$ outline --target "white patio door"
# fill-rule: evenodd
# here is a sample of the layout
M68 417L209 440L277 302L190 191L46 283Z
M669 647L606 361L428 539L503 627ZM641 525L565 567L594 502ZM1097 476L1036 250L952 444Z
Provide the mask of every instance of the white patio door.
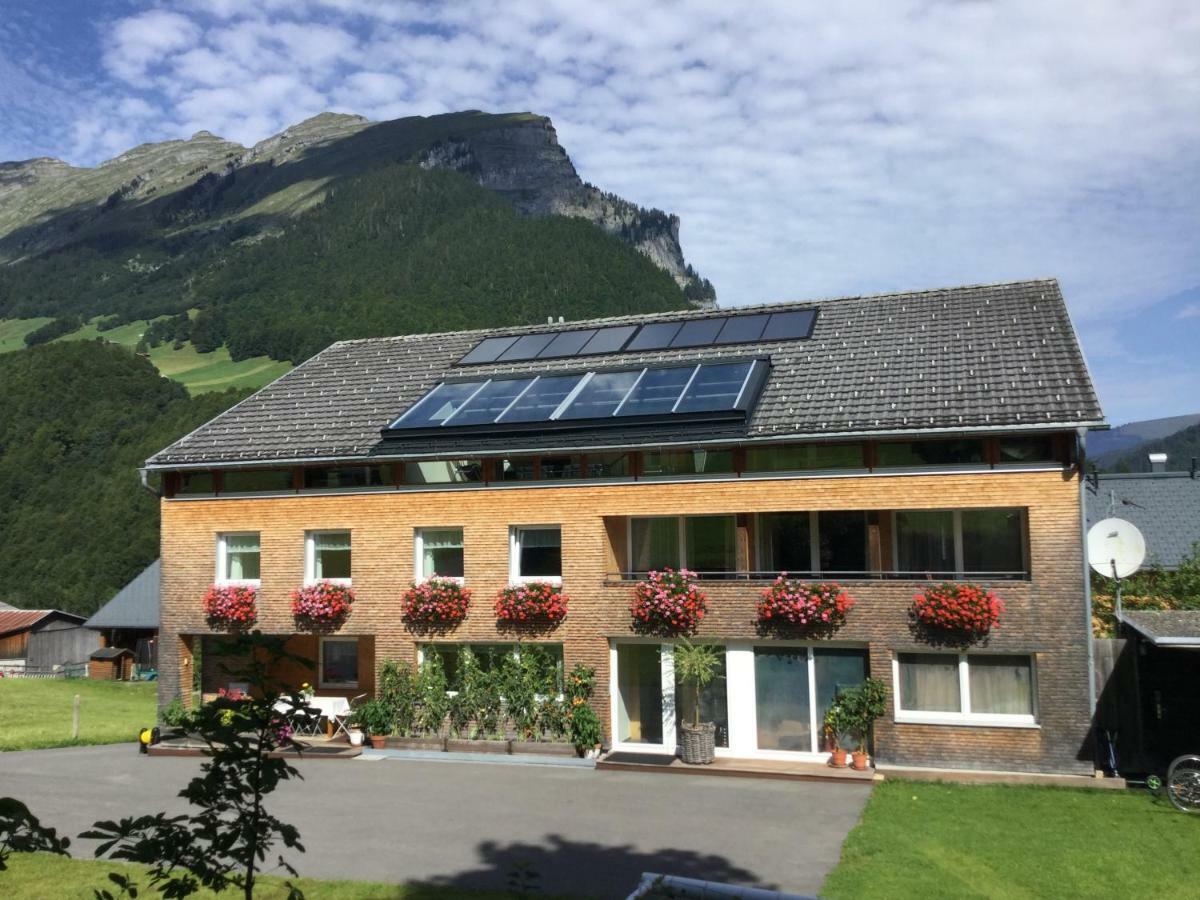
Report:
M610 692L612 700L613 745L615 749L641 752L674 754L675 750L675 685L672 644L649 641L622 641L610 647Z

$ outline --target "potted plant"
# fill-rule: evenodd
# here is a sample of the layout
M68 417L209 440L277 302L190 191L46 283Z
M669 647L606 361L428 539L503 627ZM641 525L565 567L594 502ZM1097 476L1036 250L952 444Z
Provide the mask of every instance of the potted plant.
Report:
M868 758L867 747L874 721L885 714L887 710L887 689L885 684L877 679L867 678L864 682L841 693L837 703L842 709L845 717L844 724L854 740L856 749L852 753L852 768L862 771L868 768Z
M530 582L506 587L498 594L494 606L497 619L508 624L526 623L556 625L566 616L569 598L559 586L546 582Z
M812 629L834 629L844 625L847 613L854 605L854 601L843 587L835 583L811 584L790 580L786 572L779 575L769 588L762 591L757 610L760 623L767 625L804 627Z
M974 584L946 582L941 584L928 586L923 592L914 596L911 612L913 617L920 626L970 637L982 637L999 624L1005 605L992 591Z
M710 644L695 644L685 639L676 644L674 655L675 674L682 685L691 689L692 713L692 722L682 724L681 758L687 764L711 764L715 755L715 723L700 721L700 703L701 691L717 677L722 661L721 648Z
M470 605L471 591L455 579L434 575L423 581L411 584L401 597L401 611L403 620L410 625L439 625L448 626L455 625L465 619Z
M570 739L580 757L589 757L594 758L598 753L602 736L602 730L600 720L590 705L585 702L574 706L570 710Z
M707 597L695 584L695 573L685 569L676 570L665 568L661 571L648 571L646 580L635 585L630 608L634 630L640 633L668 636L694 634L707 611Z
M296 626L300 631L329 631L340 627L348 617L355 598L354 593L349 587L330 581L322 581L307 586L291 593L292 611Z
M380 699L373 699L364 703L355 710L352 722L364 729L370 738L371 744L374 749L384 749L386 737L393 731L393 720L391 711L385 702Z
M257 616L256 608L257 592L255 587L244 585L214 585L206 592L203 602L207 622L213 629L245 629L255 624Z
M847 751L843 744L844 738L848 731L848 724L846 712L841 702L841 694L835 699L825 714L823 725L825 734L831 755L829 765L833 767L844 768L847 764Z

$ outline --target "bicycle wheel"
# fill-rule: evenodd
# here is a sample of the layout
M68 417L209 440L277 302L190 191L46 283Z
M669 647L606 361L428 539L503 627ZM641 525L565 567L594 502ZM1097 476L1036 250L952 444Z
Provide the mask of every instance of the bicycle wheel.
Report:
M1166 782L1168 796L1173 805L1184 812L1200 813L1200 756L1182 756L1173 761L1168 770Z

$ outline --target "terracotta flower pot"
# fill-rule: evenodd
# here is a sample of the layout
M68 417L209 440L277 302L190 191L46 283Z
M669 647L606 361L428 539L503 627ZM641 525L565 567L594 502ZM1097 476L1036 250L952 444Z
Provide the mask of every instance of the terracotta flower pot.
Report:
M862 750L857 750L852 753L852 769L862 771L868 769L868 755L866 751Z
M837 747L832 750L829 762L830 766L838 768L844 768L847 764L847 751L843 748Z
M386 736L382 735L371 735L370 740L372 748L378 750L384 749L386 744Z

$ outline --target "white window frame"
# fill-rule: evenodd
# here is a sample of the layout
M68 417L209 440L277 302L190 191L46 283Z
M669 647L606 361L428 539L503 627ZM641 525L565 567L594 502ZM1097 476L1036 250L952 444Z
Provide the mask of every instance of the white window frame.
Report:
M423 569L424 557L424 532L429 531L442 531L457 530L462 533L462 545L464 553L464 576L438 576L446 580L461 584L465 584L465 527L458 525L447 525L445 526L422 526L414 529L414 550L413 565L414 581L419 583L429 579L430 575L426 574Z
M891 532L892 558L894 567L900 572L898 529L898 513L921 512L952 513L954 552L954 577L962 578L974 574L965 571L965 561L962 514L968 512L1002 509L1017 509L1020 515L1022 535L1021 546L1021 570L1019 580L1029 580L1031 576L1029 553L1028 509L1023 507L973 507L952 509L942 508L925 508L899 509L891 511Z
M1037 654L1016 652L972 653L963 652L938 654L957 657L960 700L960 711L956 712L911 710L903 708L901 694L900 655L933 655L937 651L915 650L910 652L895 652L892 659L894 721L899 724L922 724L1021 728L1040 728L1038 721L1038 689ZM970 705L970 670L968 656L983 656L987 655L1016 656L1028 657L1030 664L1030 683L1032 714L993 714L972 712Z
M647 754L675 755L677 747L676 737L674 651L674 643L648 638L622 638L610 642L609 686L610 706L610 732L612 739L612 749ZM662 727L663 741L659 744L619 741L619 692L617 647L622 644L649 644L658 645L660 650L660 673L662 696Z
M561 524L555 523L546 524L529 524L509 527L509 583L514 585L533 583L548 583L554 585L562 585L561 569L565 568L565 557L563 553L563 537ZM556 576L525 576L520 573L521 532L533 530L558 530L560 538L560 574Z
M309 586L324 581L343 586L351 586L353 578L338 578L318 579L315 574L315 540L318 535L325 534L344 534L351 537L351 571L353 571L353 544L352 531L348 529L318 529L305 532L305 585Z
M359 678L352 682L327 682L324 678L324 657L326 644L331 642L352 643L358 648L359 638L350 636L319 636L318 685L319 689L358 689L361 681L362 672L358 672Z
M255 536L259 538L260 544L260 576L261 574L261 532L253 531L232 531L218 533L216 537L216 575L214 583L220 585L234 585L256 587L261 587L261 579L232 579L227 576L228 570L228 550L227 539L232 537Z

